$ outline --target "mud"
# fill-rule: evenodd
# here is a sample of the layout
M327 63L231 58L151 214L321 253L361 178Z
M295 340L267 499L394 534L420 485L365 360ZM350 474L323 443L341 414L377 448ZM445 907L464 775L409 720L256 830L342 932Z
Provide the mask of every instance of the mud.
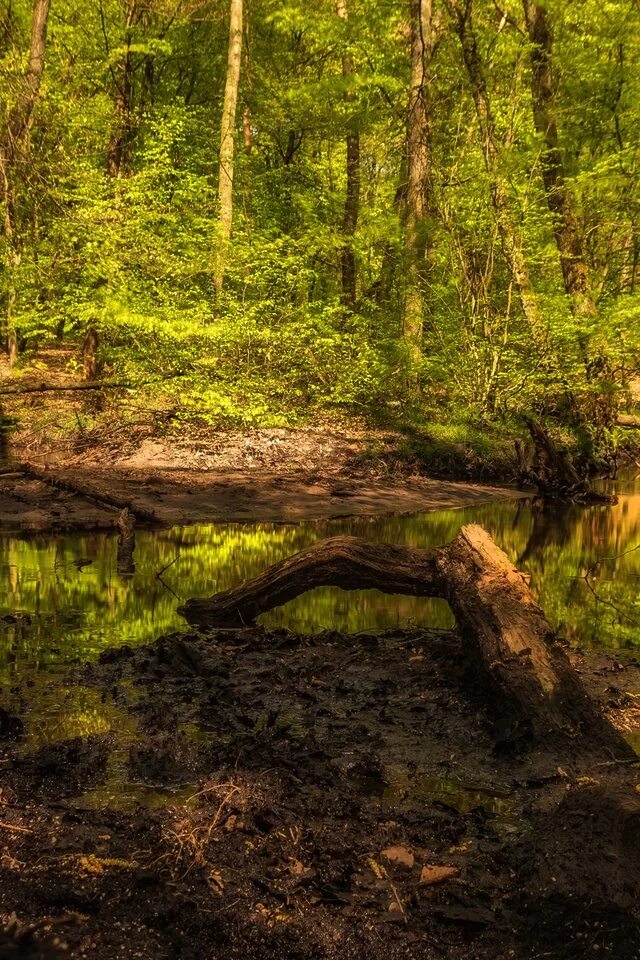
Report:
M586 770L564 758L551 776L537 777L531 758L498 755L480 690L455 633L421 630L350 636L329 632L313 637L256 629L167 636L144 648L110 650L72 677L111 698L137 723L137 735L125 760L133 777L150 787L170 784L190 799L154 809L96 809L82 792L102 781L108 794L109 736L52 745L24 757L19 740L3 739L0 805L0 957L185 958L328 960L573 958L600 956L628 960L640 956L640 928L637 901L640 867L636 768L605 766ZM572 660L619 727L631 724L639 663L576 651Z
M56 475L130 502L132 507L154 512L159 524L167 526L203 522L230 522L257 521L286 523L352 516L370 516L432 511L522 496L518 491L507 488L408 477L401 480L373 478L369 476L277 474L175 470L171 471L150 467L139 469L76 466L56 468ZM115 528L119 510L102 506L86 498L12 472L0 477L0 530L7 532L53 532Z

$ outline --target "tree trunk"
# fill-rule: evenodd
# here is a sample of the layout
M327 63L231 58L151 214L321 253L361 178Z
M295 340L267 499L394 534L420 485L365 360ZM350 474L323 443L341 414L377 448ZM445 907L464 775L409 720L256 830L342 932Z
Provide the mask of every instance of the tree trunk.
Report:
M249 625L261 614L321 585L350 589L377 589L385 593L446 598L455 616L466 648L484 688L486 700L501 723L501 744L558 747L570 757L581 752L626 759L635 755L619 733L609 725L575 673L543 613L533 599L525 579L481 527L474 525L463 527L454 541L436 549L422 549L380 544L356 538L338 537L325 540L271 567L260 576L207 600L190 600L179 610L189 622L207 627Z
M544 148L541 158L542 175L548 207L553 219L553 228L562 271L565 291L569 299L573 314L587 325L597 316L597 310L576 217L566 179L562 154L559 146L558 131L555 107L556 85L553 68L553 31L547 8L532 0L522 0L531 48L532 99L534 123L537 131L543 140ZM580 342L586 369L586 377L596 388L586 407L581 413L588 426L597 433L602 429L609 430L618 418L618 404L614 373L605 346L591 349L588 327L580 334Z
M430 172L431 154L430 131L430 71L432 20L432 0L411 0L411 68L406 148L407 154L407 185L405 201L405 246L407 262L407 275L403 319L403 336L409 352L410 370L413 379L422 355L424 312L424 287L426 276L427 233L428 229L427 218L430 200Z
M26 146L34 108L37 100L44 71L50 0L35 0L33 12L29 60L19 95L9 115L0 139L0 185L4 210L4 233L7 244L7 311L4 323L4 339L12 363L17 355L17 337L13 319L16 297L15 274L20 262L20 250L15 221L15 174L18 163L25 163L28 159Z
M98 333L94 327L89 327L83 342L82 349L82 355L85 379L88 381L95 381L99 372L99 365L97 352L100 341Z
M536 129L545 144L541 159L542 176L548 206L553 218L553 228L561 265L565 290L570 300L573 312L578 316L592 317L597 312L592 294L589 273L585 260L577 222L566 180L562 155L559 146L555 107L556 85L553 69L553 35L547 9L533 0L523 0L524 13L531 46L531 79L533 114Z
M138 15L137 3L132 1L127 14L126 27L125 52L119 67L119 79L113 70L113 76L116 87L115 110L115 122L107 150L107 172L110 177L117 178L130 175L132 167L132 149L134 133L133 112L134 80L134 67L131 49L132 39L131 31Z
M546 430L529 418L524 417L525 421L534 445L533 463L529 462L521 441L515 440L516 454L519 462L520 482L533 484L542 498L547 502L560 501L571 501L585 504L602 503L616 503L618 498L592 489L588 476L579 474L567 450L557 446Z
M353 307L356 299L356 265L353 241L356 232L359 214L360 192L360 140L358 120L356 113L356 95L348 86L354 74L354 65L350 54L345 50L342 57L342 73L346 88L344 98L349 114L347 121L346 152L346 193L342 226L343 242L341 253L341 275L343 304ZM348 21L348 11L347 0L337 0L337 14L343 21Z
M547 331L540 314L523 249L522 240L511 214L506 180L501 168L500 146L488 92L484 70L472 24L472 0L467 0L463 10L456 0L448 0L454 16L456 31L460 40L464 62L469 78L480 131L483 155L490 186L491 196L506 261L514 281L534 343L542 356L548 356L549 348Z
M240 77L242 49L243 19L243 0L231 0L227 74L221 125L218 192L219 226L218 247L214 277L214 285L217 298L222 293L228 243L231 235L233 215L233 187L236 114Z

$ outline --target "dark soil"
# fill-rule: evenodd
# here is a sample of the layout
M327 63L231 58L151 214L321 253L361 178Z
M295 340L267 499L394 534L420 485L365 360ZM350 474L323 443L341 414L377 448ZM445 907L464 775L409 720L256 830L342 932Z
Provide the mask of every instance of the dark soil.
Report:
M420 631L349 637L329 632L315 637L252 630L166 636L146 648L111 650L75 677L102 690L136 718L139 734L127 757L131 778L156 786L195 784L190 802L129 813L91 809L79 794L107 777L110 736L51 745L26 758L18 755L20 728L5 718L0 808L0 957L183 958L317 960L395 960L401 958L611 958L631 960L640 956L640 832L634 767L583 769L564 756L550 775L538 776L536 758L498 756L476 679L465 663L457 634ZM630 724L640 672L637 663L573 654L574 661L619 725Z

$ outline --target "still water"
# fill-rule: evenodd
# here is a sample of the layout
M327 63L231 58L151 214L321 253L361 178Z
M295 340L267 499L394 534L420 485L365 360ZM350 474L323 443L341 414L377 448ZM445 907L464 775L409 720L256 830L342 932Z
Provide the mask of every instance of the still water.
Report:
M135 574L123 578L116 573L116 539L107 533L35 538L0 537L0 639L0 684L4 703L27 715L27 747L48 740L106 731L124 721L94 690L68 685L68 670L96 657L103 649L124 643L141 644L186 625L175 609L187 597L211 595L259 572L268 565L324 537L343 533L421 547L441 544L453 538L463 523L481 523L520 568L530 574L532 587L553 625L573 643L616 650L622 655L640 654L640 549L640 481L632 477L617 481L618 504L588 508L564 507L544 510L529 501L507 501L413 516L342 520L286 526L267 524L204 525L138 533ZM443 601L386 596L373 591L347 593L331 587L308 593L262 619L267 626L282 625L300 631L331 629L354 632L420 624L451 627L451 614Z

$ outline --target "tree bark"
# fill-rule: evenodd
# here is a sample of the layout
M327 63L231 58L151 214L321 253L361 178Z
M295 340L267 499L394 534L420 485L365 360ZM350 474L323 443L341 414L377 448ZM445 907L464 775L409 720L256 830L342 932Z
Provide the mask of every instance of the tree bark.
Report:
M222 115L219 160L218 198L219 222L218 248L214 276L214 284L216 296L220 296L223 286L228 243L231 235L233 216L233 186L236 114L239 88L242 51L243 17L243 0L231 0L227 74Z
M355 72L353 61L349 53L346 49L342 57L342 73L345 84L344 100L350 115L347 120L346 153L346 192L342 227L343 239L341 254L341 266L342 298L345 305L352 307L356 300L356 262L353 242L357 227L359 215L360 191L360 139L358 119L356 113L356 94L348 87ZM337 15L344 21L348 21L348 9L347 0L337 0Z
M4 322L4 337L11 362L16 359L18 350L17 336L14 325L14 312L16 299L15 274L21 258L15 220L15 174L17 165L28 160L26 146L34 109L39 93L44 72L50 0L35 0L33 11L29 60L17 100L10 112L0 139L0 186L4 211L3 224L5 238L7 242L7 310Z
M130 4L127 14L126 25L125 52L119 64L119 77L112 71L113 79L116 87L115 108L115 122L111 135L107 152L107 174L116 179L130 174L132 169L132 150L134 134L133 113L134 79L134 67L131 49L132 39L132 29L138 16L138 3L134 0Z
M477 669L486 697L502 727L502 744L550 747L551 743L572 755L582 752L618 758L630 758L634 752L606 720L572 668L541 609L536 604L524 578L479 525L464 526L454 541L436 549L421 549L373 543L359 538L338 537L325 540L271 567L260 576L207 600L190 600L179 610L190 623L208 627L249 625L261 614L321 585L347 589L377 589L385 593L446 598L460 628L467 653Z
M463 9L458 0L447 0L453 13L455 26L461 45L464 63L468 74L480 132L483 157L489 181L492 202L495 212L505 258L519 295L524 315L526 319L535 345L542 356L549 356L549 347L546 327L540 315L537 301L523 249L522 240L511 214L506 180L502 170L500 145L487 87L483 64L479 51L472 21L473 0L467 0Z
M615 378L606 347L600 344L594 351L590 344L589 322L597 316L597 309L576 216L566 178L562 153L560 149L555 104L557 89L553 66L553 30L547 7L532 0L523 0L524 13L531 46L531 81L533 116L536 129L543 141L544 147L541 157L542 176L548 208L552 216L555 240L559 255L565 289L573 314L584 322L585 328L580 335L580 343L586 370L586 378L597 388L582 416L589 426L597 431L612 428L619 413Z
M426 276L428 213L430 201L430 174L431 152L430 132L431 116L430 91L430 62L432 50L432 0L410 0L411 28L411 67L406 146L407 158L407 186L405 198L405 246L407 261L407 281L404 300L403 323L403 336L409 352L410 370L413 379L422 354L424 315L424 287Z
M597 313L592 293L589 272L585 259L579 230L566 180L563 159L559 144L555 106L556 88L553 66L553 30L546 7L531 0L523 0L524 13L531 46L531 80L533 115L536 130L543 140L544 148L541 158L541 166L547 204L552 215L554 234L561 265L565 290L570 300L573 312L578 316L591 317Z

